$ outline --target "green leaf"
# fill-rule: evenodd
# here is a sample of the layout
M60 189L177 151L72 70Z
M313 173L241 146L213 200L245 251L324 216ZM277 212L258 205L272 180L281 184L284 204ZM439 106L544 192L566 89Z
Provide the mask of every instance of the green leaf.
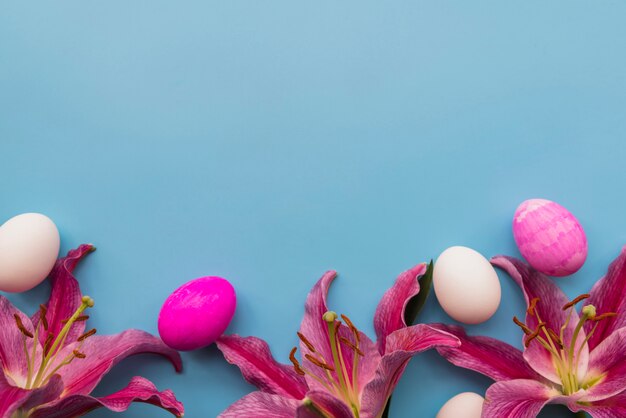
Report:
M420 289L419 293L410 299L407 305L404 315L405 323L409 326L414 323L426 302L432 286L433 274L433 261L431 260L424 275L417 278L420 285ZM381 416L381 418L388 418L391 404L391 395Z
M405 323L409 326L415 323L416 318L424 306L429 295L432 284L433 276L433 261L431 260L424 275L418 278L420 289L419 293L410 299L407 305L404 316Z

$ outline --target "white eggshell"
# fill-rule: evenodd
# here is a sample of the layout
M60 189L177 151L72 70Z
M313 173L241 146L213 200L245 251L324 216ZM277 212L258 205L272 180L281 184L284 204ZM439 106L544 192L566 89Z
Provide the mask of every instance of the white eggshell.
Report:
M445 403L436 416L436 418L480 418L484 401L483 397L475 393L469 392L464 392L453 397Z
M434 266L433 277L434 290L437 298L444 311L455 320L467 324L477 324L488 320L496 311L499 306L501 298L501 289L499 279L496 272L487 259L473 249L461 246L455 246L447 249L439 256Z
M7 292L23 292L31 289L43 281L48 275L52 269L58 256L60 244L60 237L57 228L51 219L42 214L34 213L27 213L13 217L0 226L0 290Z

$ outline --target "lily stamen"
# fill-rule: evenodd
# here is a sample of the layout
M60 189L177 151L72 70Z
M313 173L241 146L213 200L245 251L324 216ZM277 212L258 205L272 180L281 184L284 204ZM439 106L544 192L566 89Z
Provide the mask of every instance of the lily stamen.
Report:
M590 320L597 322L607 318L613 317L617 316L617 313L613 312L608 312L601 314L594 317L595 318L590 318Z
M82 342L83 341L89 337L92 336L97 333L97 329L93 328L79 337L77 340L78 342Z
M296 371L296 373L302 376L306 374L304 370L301 368L300 364L296 358L295 359L295 354L297 350L297 347L293 347L289 355L289 359L292 363L295 371Z
M316 351L314 346L313 345L302 333L298 332L297 333L297 334L299 338L307 347L312 353L315 353Z
M47 308L45 305L41 304L40 305L40 321L44 329L44 331L48 331L48 327L49 327L46 316L47 314Z
M305 358L315 365L321 368L332 372L336 370L331 366L319 360L313 356L309 354L305 354Z
M553 342L560 348L558 349L563 349L564 347L563 343L560 338L556 333L555 331L549 328L546 329Z
M569 309L577 304L581 301L586 299L590 297L590 295L588 294L582 294L563 306L561 310L565 311Z
M545 323L539 323L537 327L535 331L534 331L529 335L527 337L525 341L525 347L528 347L531 342L536 338L540 336L539 335L541 331L543 326L545 326Z
M529 328L515 316L513 318L513 322L521 328L526 335L530 335L534 332Z
M532 316L535 316L535 309L537 304L540 300L540 298L536 297L530 301L530 302L529 306L527 310L527 313Z
M54 339L54 337L52 334L48 334L45 341L43 346L44 352L44 354L48 354L49 350L50 349Z
M77 358L82 359L86 358L86 355L77 350L73 350L73 355Z
M20 331L24 336L29 338L33 338L33 334L29 331L26 328L23 324L17 312L14 316L16 323L17 326Z
M362 357L364 356L364 353L355 345L346 338L342 337L340 337L339 340L345 345L350 348L357 354Z

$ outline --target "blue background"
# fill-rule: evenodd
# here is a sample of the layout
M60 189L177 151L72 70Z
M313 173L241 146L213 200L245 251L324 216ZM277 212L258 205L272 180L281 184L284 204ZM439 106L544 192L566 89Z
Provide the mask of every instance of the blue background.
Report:
M512 215L519 202L531 197L547 197L568 207L582 222L589 237L589 260L577 275L557 280L571 297L587 291L626 242L624 144L626 97L626 7L622 2L534 1L339 2L247 1L214 2L116 1L0 2L0 219L35 210L54 218L61 232L63 251L87 241L99 247L77 271L83 290L97 300L91 322L103 335L134 327L154 332L161 303L179 284L206 274L228 277L238 291L239 307L228 331L265 338L283 362L294 344L307 292L325 269L335 268L342 274L331 291L330 304L373 336L371 321L377 301L401 271L456 244L471 246L486 255L517 254L510 230ZM162 388L172 388L186 405L188 418L212 417L252 389L213 347L184 354L185 372L178 376L163 359L148 356L125 362L106 378L96 392L102 395L123 387L133 374L145 375ZM431 351L412 361L393 398L392 417L433 417L447 399L462 391L484 392L491 381L472 372L456 369ZM520 293L502 273L503 302L497 314L484 325L468 327L471 333L493 335L519 346L521 335L510 319L524 310ZM29 293L9 296L20 308L33 308L48 296L46 283ZM432 296L421 318L422 322L450 321ZM156 408L138 404L122 417L169 416ZM542 416L572 416L556 406ZM94 417L114 415L101 410Z

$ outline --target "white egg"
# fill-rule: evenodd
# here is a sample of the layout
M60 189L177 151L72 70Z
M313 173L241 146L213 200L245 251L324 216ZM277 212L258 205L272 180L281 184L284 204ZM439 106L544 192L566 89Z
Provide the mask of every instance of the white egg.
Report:
M499 279L494 269L487 259L473 249L461 246L455 246L447 249L439 256L434 266L433 277L434 290L439 303L447 314L454 319L465 324L477 324L488 320L496 311L499 306L501 298L501 289Z
M436 418L480 418L484 401L483 397L475 393L469 392L464 392L453 397L445 403L436 416Z
M60 244L60 237L56 226L53 221L44 215L36 213L27 213L13 217L0 226L0 290L8 292L23 292L31 289L43 281L48 275L52 269L58 256Z

